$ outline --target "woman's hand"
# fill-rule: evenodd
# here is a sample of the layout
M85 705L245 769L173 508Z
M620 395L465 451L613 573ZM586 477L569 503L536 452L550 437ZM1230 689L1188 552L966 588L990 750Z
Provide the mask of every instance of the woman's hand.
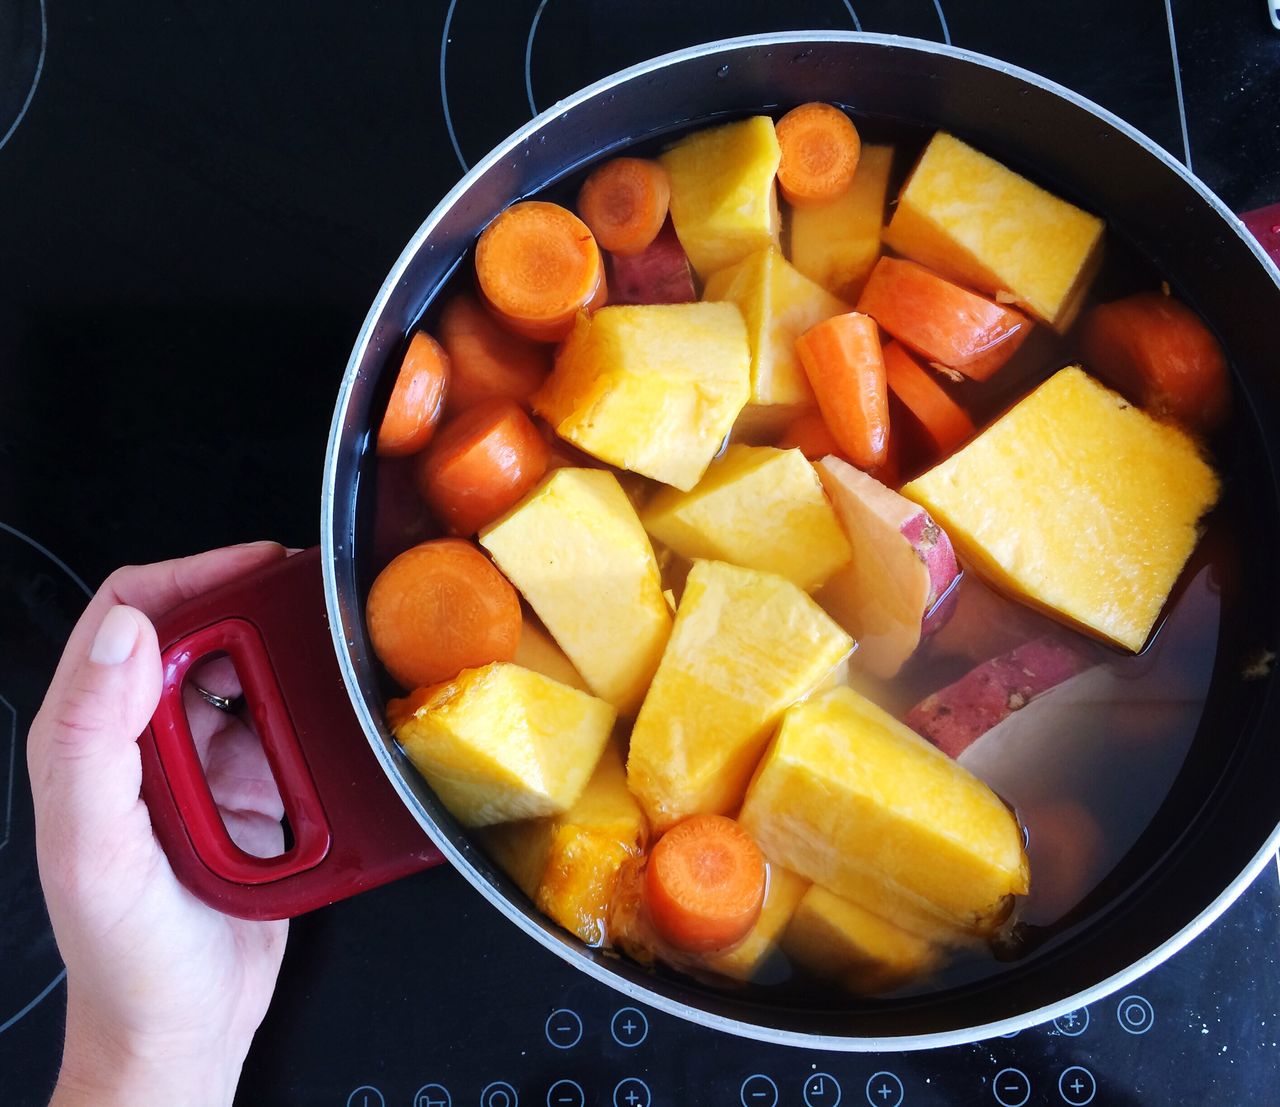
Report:
M252 922L228 917L199 901L179 884L153 834L147 809L140 797L141 771L137 740L157 705L161 686L161 664L152 619L185 600L286 556L279 544L258 542L155 565L120 569L107 580L74 629L27 743L40 874L58 946L67 967L68 999L66 1046L54 1104L230 1104L245 1054L273 993L287 934L287 922ZM268 856L282 849L281 802L259 745L243 724L187 689L186 707L214 796L236 843L251 853ZM240 692L229 664L214 662L195 675L203 687L225 697Z

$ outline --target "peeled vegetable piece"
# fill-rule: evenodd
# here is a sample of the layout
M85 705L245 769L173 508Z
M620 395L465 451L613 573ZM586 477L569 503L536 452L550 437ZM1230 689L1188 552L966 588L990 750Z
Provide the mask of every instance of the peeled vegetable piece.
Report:
M889 990L936 967L941 959L939 952L925 940L819 886L812 885L801 900L783 936L783 950L796 963L825 978L834 979L853 992L867 994Z
M748 568L777 573L807 591L815 588L851 558L850 546L812 466L798 450L733 445L708 470L702 481L689 493L666 488L653 497L642 513L642 522L651 535L683 557L720 560Z
M608 740L617 713L606 702L511 663L495 663L481 668L464 670L454 681L417 691L405 699L391 701L387 712L396 739L450 812L464 825L476 826L563 813L579 798Z
M1191 438L1175 426L1161 423L1094 380L1076 366L1058 372L953 456L902 488L902 494L924 505L944 527L964 559L1002 591L1133 651L1141 649L1198 537L1198 522L1217 500L1220 483Z
M946 132L938 132L930 141L902 192L884 239L894 250L950 278L1017 305L1062 333L1071 325L1100 262L1104 221L1053 195Z
M791 214L790 237L790 259L796 269L832 294L849 302L855 301L880 254L888 184L893 158L893 148L886 146L864 146L852 184L843 195L825 203L796 208Z
M742 121L698 131L680 140L660 158L668 173L670 185L670 213L677 234L696 272L702 279L778 239L780 221L774 180L782 157L771 118L759 115Z
M835 574L816 596L822 607L860 643L852 663L881 679L891 679L918 647L931 614L961 573L948 537L923 508L837 457L827 457L814 466L854 552L850 564Z
M653 241L640 253L628 256L608 255L610 303L628 305L680 303L697 301L697 296L689 261L675 234L673 226L669 219Z
M661 830L694 813L729 813L738 805L771 731L784 709L815 687L852 648L853 643L806 594L782 577L713 561L697 561L690 571L670 639L632 732L627 778L655 829Z
M795 349L795 341L802 333L823 320L849 311L849 307L790 265L774 245L751 254L734 266L717 272L705 283L704 300L737 303L746 322L751 348L751 408L777 408L783 421L795 414L788 405L813 405L814 395ZM748 410L747 415L758 421L769 413Z
M928 742L851 689L837 689L790 708L750 787L739 818L769 859L849 899L866 898L866 885L883 884L890 899L900 898L915 909L978 934L992 929L1007 914L1008 897L1028 891L1028 871L1017 820L992 791Z
M524 500L482 532L480 540L508 579L518 588L593 692L625 715L635 711L658 664L671 627L671 613L663 596L658 567L648 538L629 499L612 473L596 469L560 468L544 479Z
M571 336L558 352L554 373L535 397L534 406L560 436L596 458L688 491L696 484L717 452L750 392L750 349L740 311L732 304L696 303L607 307L579 319Z
M527 619L522 623L519 642L512 659L514 663L581 691L590 692L590 689L567 656L551 637L534 622Z
M783 933L810 885L808 881L775 864L769 867L767 892L757 921L743 940L729 951L711 956L706 960L707 967L723 975L740 980L757 979L766 962L778 945Z

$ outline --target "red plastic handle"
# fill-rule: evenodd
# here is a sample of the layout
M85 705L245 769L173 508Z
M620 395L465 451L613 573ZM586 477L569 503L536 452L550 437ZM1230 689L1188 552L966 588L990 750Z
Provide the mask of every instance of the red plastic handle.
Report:
M292 917L443 861L385 776L354 716L336 660L325 610L319 549L311 549L178 607L157 623L165 672L161 700L148 729L140 738L144 797L157 835L179 879L199 898L230 914L257 919ZM257 858L243 851L230 838L214 803L195 748L182 699L183 682L194 663L216 652L229 654L240 677L247 705L282 797L295 844L276 858Z
M1280 202L1266 207L1243 213L1240 217L1247 227L1258 239L1273 261L1280 267Z

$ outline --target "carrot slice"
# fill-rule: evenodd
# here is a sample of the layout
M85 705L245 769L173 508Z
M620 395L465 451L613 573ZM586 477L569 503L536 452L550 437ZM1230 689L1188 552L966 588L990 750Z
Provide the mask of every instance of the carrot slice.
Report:
M519 639L522 615L516 590L474 545L460 539L438 539L421 544L397 556L376 578L368 596L366 616L373 649L393 678L405 688L412 689L451 679L464 669L513 659Z
M842 111L826 103L812 102L800 106L785 114L776 124L776 133L781 152L778 180L784 199L796 206L812 205L834 200L847 191L854 177L861 154L861 141L855 126Z
M1225 420L1230 404L1230 386L1226 359L1220 344L1200 318L1190 309L1172 297L1158 293L1141 293L1093 307L1082 324L1082 343L1087 367L1143 408L1197 430L1212 431Z
M670 945L690 953L724 949L743 939L758 918L767 884L764 857L752 838L734 820L718 815L694 815L679 823L663 835L651 852L645 876L645 900L655 929Z
M599 246L609 252L624 256L637 255L652 243L666 220L670 196L670 186L665 168L658 161L628 157L619 157L602 164L588 176L579 193L577 204L579 214L594 235Z
M428 444L441 417L450 375L449 356L440 344L424 332L416 332L412 338L400 368L377 435L376 452L381 457L403 457L417 452Z
M926 368L920 365L900 343L891 342L883 348L883 358L888 386L917 420L939 456L944 458L975 433L975 426L966 412L951 399Z
M808 460L818 460L831 454L844 458L843 451L828 427L820 410L808 410L796 417L784 429L777 443L779 449L799 448Z
M562 206L542 201L523 201L512 205L496 217L481 234L476 247L476 273L481 294L498 319L511 330L538 341L557 342L568 334L577 312L604 303L607 297L601 253L589 229L577 216Z
M421 455L416 472L418 491L453 534L470 535L511 507L544 475L550 458L550 447L521 408L510 400L494 400L471 408L446 424L430 449Z
M883 464L887 453L889 432L888 391L876 322L864 314L853 312L823 320L796 339L796 350L815 394L824 419L842 454L860 469L871 469Z
M470 294L458 294L444 306L436 330L450 360L450 381L446 399L446 413L452 415L488 399L503 398L526 404L551 371L553 351L544 344L532 342L507 330Z
M973 380L986 380L1012 356L1032 330L1030 319L1015 310L960 287L915 262L884 256L877 262L855 308L871 316L896 339L929 362L956 371Z

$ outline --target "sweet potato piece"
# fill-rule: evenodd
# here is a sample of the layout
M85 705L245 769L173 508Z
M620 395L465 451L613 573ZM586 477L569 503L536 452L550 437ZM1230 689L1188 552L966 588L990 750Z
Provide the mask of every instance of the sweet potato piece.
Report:
M669 218L655 239L640 253L628 256L609 254L607 258L608 284L611 304L665 304L697 301L690 263Z

